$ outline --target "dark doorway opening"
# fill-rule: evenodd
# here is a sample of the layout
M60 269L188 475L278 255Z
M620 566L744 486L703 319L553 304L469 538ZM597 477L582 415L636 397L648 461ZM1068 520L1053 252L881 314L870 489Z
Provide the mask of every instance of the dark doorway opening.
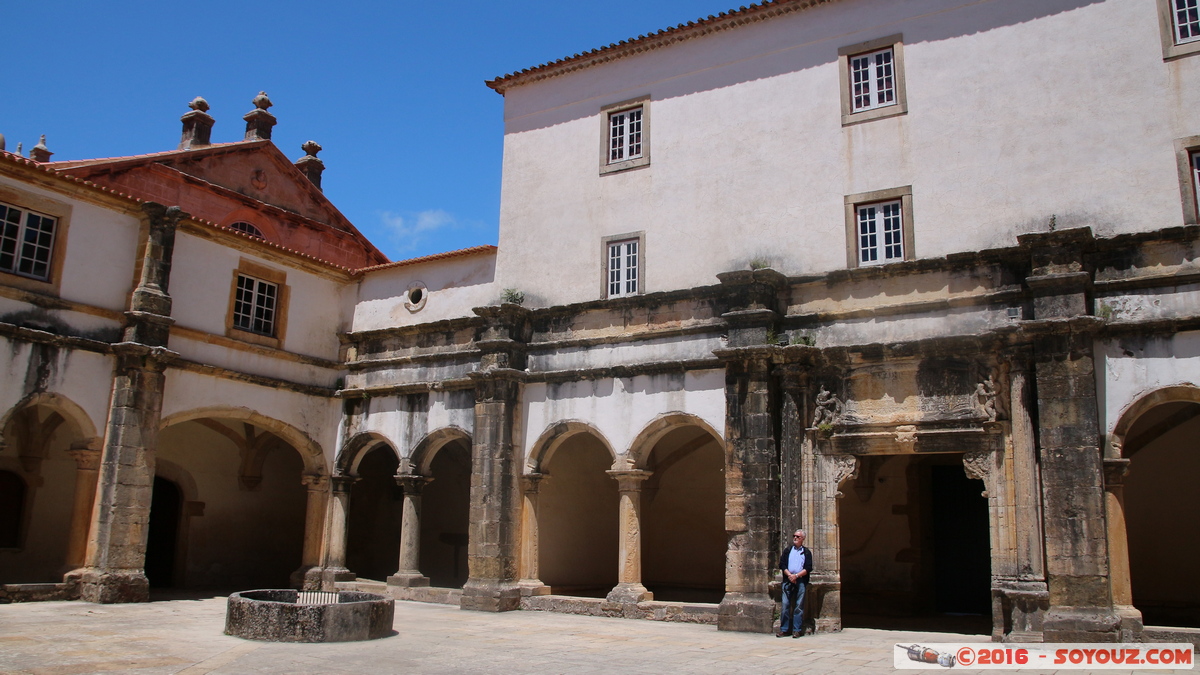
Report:
M433 479L424 489L422 499L421 524L420 569L434 587L462 588L468 577L467 556L470 498L471 457L466 440L451 441L437 452L430 465L430 473Z
M349 510L349 535L347 547L346 566L360 578L383 581L397 572L399 565L400 536L402 519L403 494L395 479L399 461L390 447L381 445L369 452L361 461L358 470L359 480L352 486Z
M983 482L966 477L961 454L860 456L858 474L841 488L845 496L838 501L841 537L843 625L851 627L990 634L990 525Z
M145 572L151 588L169 588L176 585L175 572L179 528L182 509L182 493L178 486L172 481L156 476L154 480L149 520L145 561Z

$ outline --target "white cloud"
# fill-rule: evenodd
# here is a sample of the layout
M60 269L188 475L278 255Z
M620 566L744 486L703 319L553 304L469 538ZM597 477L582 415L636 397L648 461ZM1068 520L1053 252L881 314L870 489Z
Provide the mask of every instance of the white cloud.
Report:
M413 250L440 231L457 227L461 224L454 215L442 209L431 209L411 214L401 214L393 212L384 212L380 214L381 222L393 249L401 252Z

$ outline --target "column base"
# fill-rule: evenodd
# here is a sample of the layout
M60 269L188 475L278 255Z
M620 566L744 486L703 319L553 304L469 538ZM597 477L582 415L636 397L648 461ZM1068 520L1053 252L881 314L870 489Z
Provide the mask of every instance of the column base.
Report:
M1049 595L1045 581L994 579L992 588L993 624L992 641L1022 643L1043 641L1045 615L1049 607Z
M426 587L430 585L430 580L419 572L403 571L392 575L387 578L386 582L388 586L405 587Z
M350 581L354 581L358 578L355 573L343 567L334 568L330 567L324 568L316 568L313 570L320 570L321 589L330 591L335 590L334 586L336 582Z
M814 575L814 579L809 584L806 600L808 607L806 615L813 618L805 620L813 623L815 633L828 633L839 632L843 629L840 599L840 578L835 576L831 578L828 576Z
M521 589L518 585L512 582L488 579L469 579L463 588L460 609L466 610L495 612L512 611L520 608Z
M521 579L518 583L522 597L547 595L551 594L551 588L537 579Z
M611 603L634 604L641 602L653 600L653 594L646 589L641 583L620 583L609 592L606 597L606 601Z
M1114 607L1114 611L1119 620L1120 642L1125 643L1141 642L1143 638L1144 628L1142 613L1134 607L1129 605L1119 605Z
M304 565L293 572L289 577L289 583L291 588L302 590L320 590L320 577L321 567L309 565Z
M94 568L84 568L67 574L66 579L78 579L80 599L87 602L106 604L140 602L149 602L149 584L143 570L108 571Z
M731 631L765 633L772 632L775 616L776 604L767 593L741 593L727 592L719 605L717 626L718 630Z
M1063 607L1051 607L1046 614L1043 623L1044 642L1088 643L1115 642L1120 641L1120 620L1110 607Z

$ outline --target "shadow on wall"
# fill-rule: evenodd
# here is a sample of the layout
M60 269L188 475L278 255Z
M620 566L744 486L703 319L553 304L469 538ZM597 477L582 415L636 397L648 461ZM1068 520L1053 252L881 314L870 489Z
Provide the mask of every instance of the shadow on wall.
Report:
M903 32L905 44L945 40L1006 27L1098 3L1102 0L1009 0L983 3L958 0L919 0L901 3L888 0L855 0L798 11L783 17L672 44L672 59L661 58L653 52L617 60L595 70L589 78L552 79L553 86L531 85L528 90L535 95L510 97L506 103L506 134L519 133L595 116L603 105L652 92L655 100L674 98L836 63L838 47ZM594 92L612 92L602 100Z

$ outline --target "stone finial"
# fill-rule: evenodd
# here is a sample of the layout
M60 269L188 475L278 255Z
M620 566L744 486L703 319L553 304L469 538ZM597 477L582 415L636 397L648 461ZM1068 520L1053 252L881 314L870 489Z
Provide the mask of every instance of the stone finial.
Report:
M0 134L0 152L5 151L6 149L5 138L3 134Z
M50 161L52 153L45 144L46 140L46 137L43 133L40 137L38 144L33 147L30 152L30 158L39 163L45 163Z
M211 145L211 130L215 122L214 118L206 113L210 108L206 100L198 96L187 105L192 110L182 116L183 128L181 140L178 149L184 150Z
M272 128L276 123L276 118L266 110L273 105L265 92L260 92L252 101L256 108L242 117L246 122L246 131L244 140L250 141L255 140L270 140Z
M295 166L319 189L321 189L321 177L325 167L323 161L316 156L323 148L314 141L310 140L301 145L301 149L305 151L306 155L295 162Z
M19 156L23 156L23 145L20 141L17 145L16 154Z

